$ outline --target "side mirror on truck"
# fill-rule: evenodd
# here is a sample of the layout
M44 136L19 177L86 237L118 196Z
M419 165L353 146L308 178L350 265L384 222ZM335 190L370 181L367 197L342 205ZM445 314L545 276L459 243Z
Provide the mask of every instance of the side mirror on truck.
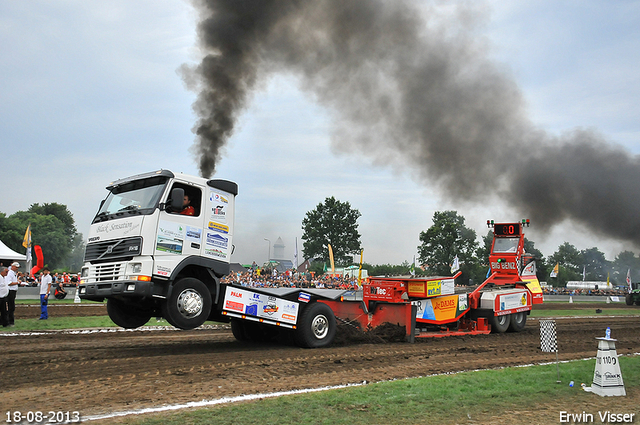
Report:
M167 212L177 212L182 210L183 208L184 193L185 193L184 189L180 188L175 188L171 190L170 204Z

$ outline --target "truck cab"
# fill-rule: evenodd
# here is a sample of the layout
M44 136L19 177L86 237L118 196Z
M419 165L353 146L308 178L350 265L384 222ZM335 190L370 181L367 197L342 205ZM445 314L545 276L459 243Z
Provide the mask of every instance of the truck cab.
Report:
M524 227L529 226L529 220L525 218L522 222L496 223L491 220L487 220L487 226L493 229L494 236L489 257L490 267L490 282L496 284L516 284L516 286L525 286L531 293L533 305L543 303L542 291L536 275L536 264L533 256L525 252L524 243Z
M163 316L174 326L184 329L192 329L204 323L212 313L212 307L220 296L219 279L229 272L234 223L234 205L238 190L237 184L226 180L207 179L160 170L117 180L107 186L108 193L92 222L88 236L83 267L81 273L80 298L95 301L107 300L107 309L113 322L125 328L133 328L143 325L153 316Z

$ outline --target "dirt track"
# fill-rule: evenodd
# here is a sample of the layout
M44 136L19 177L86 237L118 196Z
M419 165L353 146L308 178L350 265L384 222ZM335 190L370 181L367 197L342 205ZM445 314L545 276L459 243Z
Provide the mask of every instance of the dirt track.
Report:
M367 381L371 382L446 372L534 363L555 360L555 355L540 352L538 322L529 318L524 332L421 340L416 343L350 344L315 350L272 344L268 345L244 344L236 341L228 329L182 331L168 330L77 334L54 332L31 335L2 337L0 347L0 394L3 409L19 410L77 410L86 415L251 393L259 393ZM610 325L620 355L637 352L640 346L640 319L636 317L557 319L560 360L594 357L597 347L595 337L604 335L605 328ZM79 306L69 306L52 313L76 315ZM18 318L29 311L24 307L18 310ZM55 405L43 405L43 400L55 400ZM544 308L556 308L552 303Z

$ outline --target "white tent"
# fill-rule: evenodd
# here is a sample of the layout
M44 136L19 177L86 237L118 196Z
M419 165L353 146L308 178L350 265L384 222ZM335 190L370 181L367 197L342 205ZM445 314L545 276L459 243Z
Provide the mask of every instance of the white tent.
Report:
M20 254L12 250L8 247L1 241L0 242L0 260L26 261L26 255L22 254Z

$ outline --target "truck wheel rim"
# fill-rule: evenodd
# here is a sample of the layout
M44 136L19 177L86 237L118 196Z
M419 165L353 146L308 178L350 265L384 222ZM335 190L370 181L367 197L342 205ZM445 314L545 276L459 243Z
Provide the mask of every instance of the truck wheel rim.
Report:
M313 320L311 325L314 336L318 339L322 339L326 337L329 331L328 319L323 315L317 315Z
M192 318L198 316L202 312L203 306L203 299L201 295L197 292L191 289L187 289L180 293L177 300L177 304L180 314L187 318Z
M501 325L501 326L505 324L507 319L507 318L506 314L505 316L500 316L498 320L499 325Z

